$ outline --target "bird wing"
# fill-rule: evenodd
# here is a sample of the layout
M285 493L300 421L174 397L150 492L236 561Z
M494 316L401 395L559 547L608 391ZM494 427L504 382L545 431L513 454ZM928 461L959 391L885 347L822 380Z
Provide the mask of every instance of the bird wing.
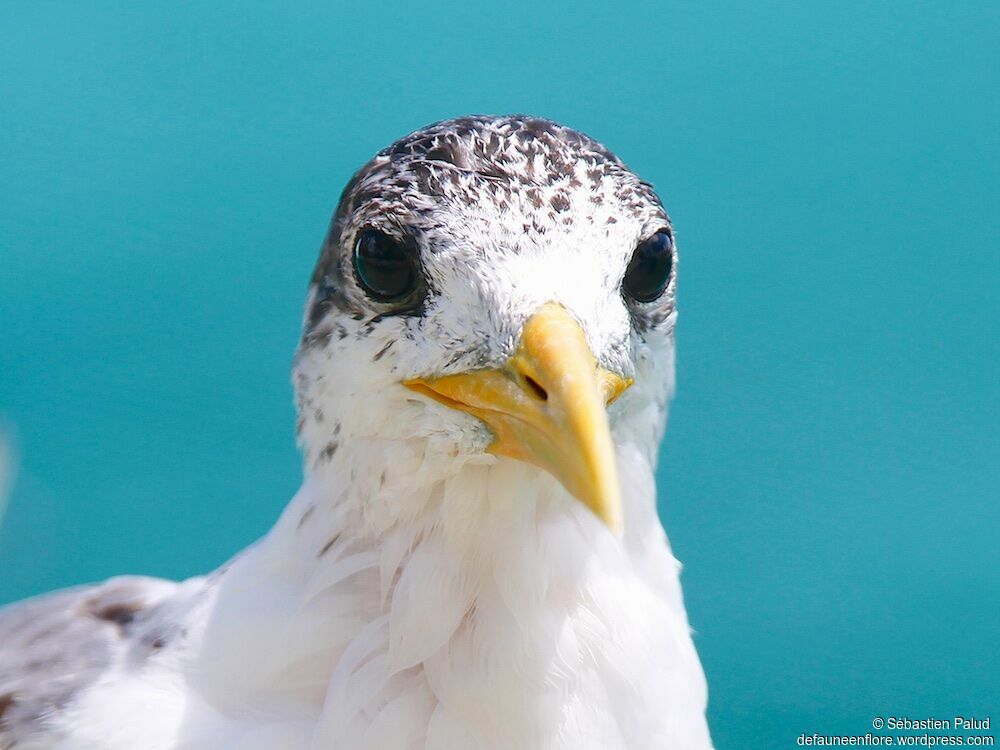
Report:
M16 747L31 740L53 737L60 712L71 705L85 690L118 665L141 631L136 625L176 591L178 584L164 580L140 577L120 577L103 583L64 590L0 608L0 750Z

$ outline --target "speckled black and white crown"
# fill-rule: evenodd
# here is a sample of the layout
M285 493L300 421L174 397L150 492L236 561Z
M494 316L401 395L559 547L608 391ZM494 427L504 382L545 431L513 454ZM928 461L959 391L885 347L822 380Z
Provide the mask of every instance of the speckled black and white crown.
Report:
M541 236L584 223L611 232L611 226L626 219L640 227L639 234L669 225L669 219L651 185L639 178L612 152L585 134L545 119L521 115L501 116L470 116L438 122L407 135L378 153L354 175L343 192L313 275L314 293L308 320L317 321L332 303L353 310L343 251L362 227L373 226L393 234L405 229L419 238L422 251L435 252L437 237L458 225L480 224L493 242L514 250L538 242Z

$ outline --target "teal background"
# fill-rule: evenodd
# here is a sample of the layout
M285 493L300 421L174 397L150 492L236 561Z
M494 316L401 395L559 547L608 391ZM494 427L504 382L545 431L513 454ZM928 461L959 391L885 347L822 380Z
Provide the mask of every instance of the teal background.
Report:
M21 464L0 536L0 602L127 571L182 578L212 568L267 529L299 482L288 374L306 282L342 184L376 149L430 121L472 112L532 112L566 122L602 140L657 187L677 225L681 255L679 387L661 463L662 514L684 571L685 594L710 684L710 720L719 748L792 748L799 733L866 733L876 715L1000 717L1000 438L998 434L998 206L1000 202L1000 5L990 2L551 3L359 5L210 2L81 3L24 1L0 4L0 411L16 439Z

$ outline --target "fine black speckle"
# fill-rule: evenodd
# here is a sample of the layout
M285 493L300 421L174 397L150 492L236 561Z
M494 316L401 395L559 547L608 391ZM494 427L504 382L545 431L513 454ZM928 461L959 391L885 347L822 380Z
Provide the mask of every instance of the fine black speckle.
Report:
M138 613L142 610L142 606L137 603L127 603L123 604L112 604L95 610L91 610L91 614L98 619L113 623L119 626L123 629L134 621Z
M317 554L317 558L324 556L333 546L339 539L341 535L336 534L323 545Z
M15 704L15 698L13 694L8 693L0 695L0 729L3 729L6 725L5 718L6 712Z
M335 454L339 446L338 442L331 440L324 447L316 458L314 463L314 467L318 467L324 463L328 462Z
M550 204L556 211L561 212L569 210L570 206L570 202L567 196L561 193L553 196L550 200Z
M454 140L444 140L433 146L424 153L424 158L434 161L439 161L453 165L461 169L468 169L470 165L463 151L459 148L459 144Z
M300 530L309 518L315 511L316 507L312 504L310 504L301 516L297 525Z

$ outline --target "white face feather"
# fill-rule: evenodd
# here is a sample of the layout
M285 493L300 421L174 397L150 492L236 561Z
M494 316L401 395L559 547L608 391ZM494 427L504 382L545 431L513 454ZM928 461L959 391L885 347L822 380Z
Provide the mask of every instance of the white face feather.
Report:
M666 403L673 383L674 280L660 299L645 304L627 300L621 291L622 277L639 241L669 227L669 219L652 190L598 143L574 131L540 119L514 118L465 118L441 123L400 140L362 168L345 190L313 278L295 373L301 440L306 453L307 471L318 470L346 445L357 438L388 440L431 439L436 448L452 454L480 453L491 439L488 429L474 418L424 400L399 384L405 379L499 366L515 351L524 322L545 302L560 302L579 321L599 365L636 382L611 409L614 438L638 444L651 461L664 423ZM415 244L427 290L419 309L401 314L364 294L351 265L356 236L373 228Z

